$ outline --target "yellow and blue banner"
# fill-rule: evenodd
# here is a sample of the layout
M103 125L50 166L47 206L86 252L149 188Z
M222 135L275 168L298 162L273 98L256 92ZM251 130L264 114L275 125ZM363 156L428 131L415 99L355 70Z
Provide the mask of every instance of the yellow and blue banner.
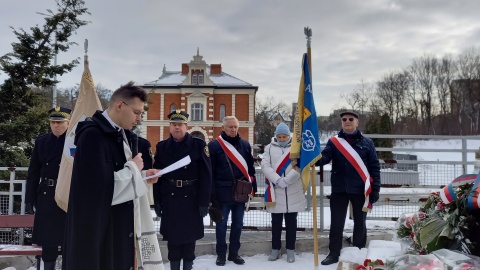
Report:
M299 87L299 91L297 109L294 119L293 139L292 140L290 155L294 165L298 168L302 178L303 188L305 192L310 182L310 167L314 166L321 156L321 151L317 119L313 96L309 58L306 52L303 57L302 71L302 75Z

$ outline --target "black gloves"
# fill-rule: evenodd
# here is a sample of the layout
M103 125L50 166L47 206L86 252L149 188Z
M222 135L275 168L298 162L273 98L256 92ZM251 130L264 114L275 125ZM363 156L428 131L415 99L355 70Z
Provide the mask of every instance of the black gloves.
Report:
M377 202L379 199L379 192L377 191L372 191L369 195L369 202L373 204Z
M208 207L202 206L200 207L199 208L199 212L201 217L205 217L208 213Z
M218 223L222 221L223 220L223 216L220 203L219 202L219 201L214 198L212 198L211 201L211 205L208 211L210 218L210 219L216 223Z
M257 187L256 178L257 177L253 176L252 185L253 190L253 194L256 194L257 192Z
M161 217L162 216L162 212L161 205L159 204L155 204L154 207L155 212L158 217Z
M34 208L32 203L26 203L25 206L25 213L29 215L31 215L35 214Z

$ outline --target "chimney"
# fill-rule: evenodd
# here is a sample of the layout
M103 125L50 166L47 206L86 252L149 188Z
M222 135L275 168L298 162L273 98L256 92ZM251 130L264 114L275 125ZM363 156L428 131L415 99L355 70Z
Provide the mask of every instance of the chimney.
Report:
M220 74L222 73L222 69L221 64L211 64L211 67L210 74Z
M182 74L188 74L189 72L189 68L188 64L184 63L182 65Z

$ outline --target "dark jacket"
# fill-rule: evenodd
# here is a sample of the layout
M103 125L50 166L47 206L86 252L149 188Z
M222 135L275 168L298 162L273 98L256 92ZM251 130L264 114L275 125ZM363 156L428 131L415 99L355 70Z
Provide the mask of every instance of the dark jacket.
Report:
M322 152L321 151L322 157L315 165L320 166L327 164L332 160L331 180L332 192L343 192L355 194L363 194L365 185L359 174L351 164L335 146L330 139ZM380 191L381 182L380 181L380 164L372 140L363 136L361 132L359 131L351 143L351 145L361 158L366 166L369 173L373 180L372 185L372 191ZM345 138L345 134L342 129L338 134L338 138Z
M121 204L112 206L112 201L114 189L114 172L123 169L126 159L123 148L123 137L104 117L101 111L97 111L93 116L91 121L87 120L79 123L77 127L75 141L76 149L71 182L63 257L63 270L70 270L127 270L134 266L134 231L133 202L129 201Z
M53 247L62 245L64 235L66 214L62 209L58 207L54 198L57 178L65 140L65 133L57 138L53 133L49 133L36 139L28 171L25 199L25 203L30 203L34 205L36 209L32 239L32 242L39 245Z
M144 164L144 166L142 170L147 170L153 168L153 162L152 157L151 146L150 142L146 139L141 137L138 137L138 149L139 153L142 153L142 157Z
M233 183L234 179L238 179L243 176L242 172L240 170L234 163L230 161L233 172L233 176L226 158L228 158L217 140L209 142L208 146L210 151L213 176L212 189L212 195L220 202L232 202ZM249 176L255 176L254 160L253 159L251 147L248 141L241 139L237 134L237 137L231 139L222 131L221 137L230 142L246 161L248 168L248 172ZM254 179L253 186L254 193L257 191L257 185Z
M211 186L211 169L208 149L205 142L201 139L192 137L188 132L182 142L175 142L172 137L157 144L155 157L154 168L159 169L163 169L185 157L190 155L191 163L181 168L161 176L156 184L153 185L154 191L154 199L156 206L162 208L160 232L165 240L172 244L181 244L191 242L203 238L204 234L204 229L203 218L200 214L199 207L208 207L209 203ZM193 184L177 187L178 184L176 180L195 180Z

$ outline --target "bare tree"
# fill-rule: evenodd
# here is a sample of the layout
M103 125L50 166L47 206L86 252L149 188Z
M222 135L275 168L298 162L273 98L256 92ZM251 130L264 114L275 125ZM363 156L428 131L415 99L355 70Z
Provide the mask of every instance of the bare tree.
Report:
M282 118L287 115L290 117L291 113L288 112L288 106L282 101L278 102L272 97L268 97L263 101L258 98L256 102L255 117L255 143L265 145L269 143L274 132L276 126L272 118L276 114L281 114ZM292 123L285 123L290 126Z
M439 118L440 124L440 129L442 134L448 134L452 132L448 128L449 117L450 107L449 101L450 99L450 86L455 74L456 68L456 64L452 59L450 55L446 55L441 58L438 68L438 71L435 83L436 87L439 104L440 112Z
M427 55L427 54L419 58L414 59L412 65L416 82L418 84L418 88L420 97L420 105L422 121L426 129L425 132L428 134L435 134L433 127L432 120L432 110L434 106L434 83L438 68L438 59L433 55Z
M400 121L405 117L406 113L405 105L408 88L410 84L410 76L405 70L397 73L391 72L383 76L382 80L378 81L375 93L377 110L377 116L386 113L391 117L394 124L400 123L400 131L403 131L404 124Z
M349 104L353 110L359 110L361 114L364 114L366 106L367 108L373 92L373 88L372 84L369 83L362 79L359 84L358 84L350 95L347 95L341 94L341 97L345 99L348 105Z
M459 118L459 124L463 134L476 134L479 130L479 109L478 102L480 102L479 86L480 82L480 54L478 49L474 48L471 48L464 51L459 57L457 62L458 70L458 78L452 86L452 99L455 103L455 108ZM463 117L467 117L470 123L462 123ZM468 131L463 129L468 128Z

